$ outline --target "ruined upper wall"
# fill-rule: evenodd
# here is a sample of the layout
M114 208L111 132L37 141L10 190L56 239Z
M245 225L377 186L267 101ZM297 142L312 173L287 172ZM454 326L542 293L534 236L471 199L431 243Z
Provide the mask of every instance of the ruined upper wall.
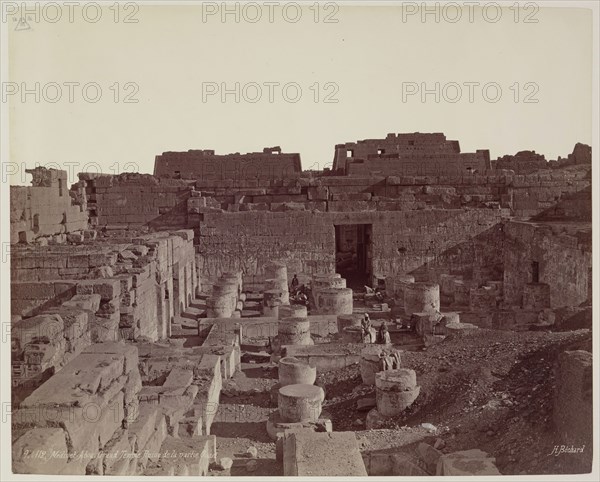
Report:
M147 174L139 174L127 173L115 176L110 175L96 176L83 173L78 176L87 183L85 189L88 202L90 225L100 227L108 225L137 226L158 223L164 226L185 226L185 202L192 188L188 182L181 180L160 178Z
M77 189L70 191L67 186L67 171L39 167L25 171L33 175L32 186L10 186L10 224L11 244L22 242L31 242L38 239L43 239L58 242L68 233L81 230L86 230L88 226L88 219L85 196L81 196Z
M544 155L538 154L534 151L521 151L513 155L506 155L498 158L493 164L494 168L500 170L500 169L511 170L518 174L525 174L548 168L549 167Z
M190 150L186 152L165 152L155 158L154 176L165 177L184 179L215 180L232 179L279 179L294 176L301 172L300 154L294 153L282 153L279 147L266 148L260 153L233 154L219 155L215 154L213 150Z
M461 153L458 141L448 141L443 133L427 133L395 134L391 133L384 139L369 139L336 145L332 171L347 175L364 175L370 172L378 172L385 175L432 175L455 174L472 170L482 173L491 169L488 150L479 150L474 153Z

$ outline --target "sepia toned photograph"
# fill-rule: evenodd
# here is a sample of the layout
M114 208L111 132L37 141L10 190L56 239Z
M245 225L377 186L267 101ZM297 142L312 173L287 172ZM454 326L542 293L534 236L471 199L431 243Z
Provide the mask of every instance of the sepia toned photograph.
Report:
M596 1L61 1L1 1L0 208L1 244L0 481L145 480L279 478L382 480L463 480L598 481L598 334L597 321L598 254L598 85L600 4Z

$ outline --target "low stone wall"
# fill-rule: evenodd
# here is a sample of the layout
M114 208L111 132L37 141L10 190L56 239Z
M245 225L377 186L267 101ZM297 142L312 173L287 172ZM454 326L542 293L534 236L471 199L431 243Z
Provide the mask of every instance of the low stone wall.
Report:
M110 455L124 450L128 453L135 453L130 440L128 428L138 418L138 401L137 394L141 388L141 380L137 365L138 355L136 347L122 343L103 343L90 346L24 400L13 417L13 432L20 435L13 446L13 470L18 473L73 474L83 475L87 473L107 475L136 473L137 464L134 458L118 458ZM58 454L45 459L27 456L37 450Z
M286 347L286 356L294 357L308 364L317 368L317 373L321 373L340 369L353 364L360 362L360 348L364 345L327 345L297 346L290 345Z

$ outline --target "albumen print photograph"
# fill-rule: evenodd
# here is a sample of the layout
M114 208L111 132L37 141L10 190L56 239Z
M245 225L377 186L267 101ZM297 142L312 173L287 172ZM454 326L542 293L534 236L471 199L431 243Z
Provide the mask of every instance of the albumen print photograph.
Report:
M599 14L598 1L57 1L1 1L1 242L2 248L1 479L9 481L154 480L265 477L376 480L477 480L598 480L598 328L593 306L597 285L597 197Z

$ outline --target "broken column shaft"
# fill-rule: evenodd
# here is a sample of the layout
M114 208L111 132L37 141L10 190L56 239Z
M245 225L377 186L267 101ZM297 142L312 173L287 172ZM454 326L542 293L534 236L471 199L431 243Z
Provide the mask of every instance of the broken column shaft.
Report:
M295 384L293 385L288 385L279 389L278 402L279 413L283 422L301 422L310 421L315 422L319 419L322 409L321 405L324 399L324 393L322 388L314 385L302 384Z
M352 314L353 308L353 291L349 288L329 288L318 291L315 297L316 305L320 314L329 314L333 315Z
M376 395L377 410L379 414L385 417L391 417L399 414L411 405L418 396L420 392L420 387L416 385L416 374L414 370L406 369L397 369L395 370L381 371L375 375Z
M316 368L294 357L285 357L279 360L278 374L279 378L279 382L281 386L293 385L298 384L313 385L316 379Z
M440 310L440 296L439 285L434 283L423 283L418 283L407 284L404 289L404 306L405 314L410 316L414 313L431 312L436 312Z

